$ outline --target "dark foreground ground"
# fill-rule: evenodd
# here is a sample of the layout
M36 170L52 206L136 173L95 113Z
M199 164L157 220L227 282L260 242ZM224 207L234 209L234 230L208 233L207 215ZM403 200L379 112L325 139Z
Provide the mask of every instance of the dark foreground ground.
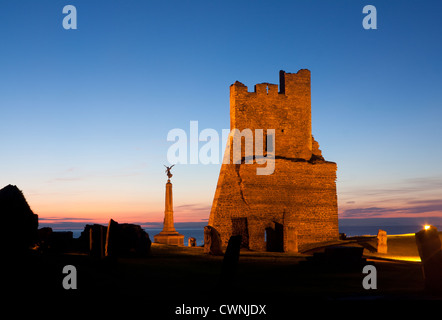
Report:
M310 265L303 263L315 250L303 254L291 255L280 253L261 253L242 251L235 275L220 280L223 257L204 255L202 247L182 248L153 244L151 257L145 258L94 259L84 254L73 253L67 254L39 255L35 254L21 259L8 259L2 263L11 268L5 280L11 287L2 287L11 300L37 304L41 307L67 305L72 312L87 306L110 311L118 308L141 311L147 319L173 319L178 307L211 306L211 318L217 316L221 319L238 318L220 313L219 307L226 304L265 305L266 314L254 315L244 318L289 319L300 317L301 310L309 310L316 315L335 313L342 316L351 311L348 307L360 307L367 312L373 312L386 306L396 309L396 314L424 303L441 303L442 297L425 292L420 262L392 260L390 258L417 256L410 237L390 239L390 255L378 255L370 251L370 239L364 242L366 263L376 266L377 276L377 289L363 289L362 283L365 276L362 272L362 266L348 270L336 270L325 264ZM67 274L62 274L65 265L74 265L77 271L77 289L64 289L62 283ZM202 319L202 315L183 315L175 317L186 319ZM350 241L348 245L361 245Z

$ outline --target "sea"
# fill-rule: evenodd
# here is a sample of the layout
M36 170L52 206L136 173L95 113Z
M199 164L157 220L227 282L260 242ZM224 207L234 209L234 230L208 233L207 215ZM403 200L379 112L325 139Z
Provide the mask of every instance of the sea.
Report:
M347 237L358 236L376 236L380 228L381 229L386 231L388 235L408 234L420 231L424 227L421 225L402 225L388 226L375 225L371 226L339 226L339 233L344 233ZM203 228L175 228L179 233L184 235L184 244L187 245L188 238L193 236L196 240L196 245L201 247L204 243L204 232ZM162 231L162 228L145 228L144 230L148 233L149 237L153 242L153 236ZM73 238L78 238L83 230L84 229L54 229L54 231L73 231ZM442 225L434 227L442 231Z
M177 231L184 236L185 241L184 242L186 246L188 242L187 242L189 237L194 237L196 240L196 245L199 246L204 244L204 229L202 228L176 228ZM144 229L148 234L152 242L153 240L153 236L161 232L163 228L146 228ZM81 233L82 233L83 229L59 229L55 228L52 230L57 231L69 231L73 232L73 237L76 238L80 237Z

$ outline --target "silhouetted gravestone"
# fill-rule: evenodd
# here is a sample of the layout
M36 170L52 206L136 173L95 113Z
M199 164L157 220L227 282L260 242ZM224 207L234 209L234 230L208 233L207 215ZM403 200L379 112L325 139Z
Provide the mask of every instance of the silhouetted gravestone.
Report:
M204 253L215 255L221 255L223 254L221 245L222 247L220 236L218 232L214 227L210 226L206 226L205 228L204 226Z
M107 227L99 224L92 224L94 225L87 224L84 228L80 235L80 236L77 240L78 249L83 252L91 254L91 250L99 250L96 246L95 240L99 241L98 235L99 231L95 232L98 228L102 234L102 251L104 256L105 252L105 248L107 232ZM91 231L94 235L91 240ZM94 249L91 248L94 247Z
M106 240L107 228L104 226L96 224L89 226L89 252L91 256L95 257L100 258L104 257L105 253L105 244Z
M232 281L235 275L239 259L242 240L242 235L235 235L230 237L226 251L224 257L222 266L221 279L222 282L226 281L227 282Z
M118 223L111 219L110 220L107 229L106 241L105 248L105 256L108 257L116 256L117 254L117 245L116 247L118 240Z
M196 238L192 237L189 237L188 242L188 246L191 247L195 247L196 245Z
M377 240L377 252L380 253L387 253L387 232L383 230L379 229L378 231Z
M37 240L38 216L34 214L27 202L23 194L16 186L9 185L0 190L0 216L2 228L1 236L3 240L2 243L4 246L4 252L12 254L23 254L28 251L29 247L34 245Z
M437 229L431 225L428 229L424 229L416 233L415 237L418 250L422 263L423 273L425 281L425 288L431 292L442 293L442 254L441 243Z

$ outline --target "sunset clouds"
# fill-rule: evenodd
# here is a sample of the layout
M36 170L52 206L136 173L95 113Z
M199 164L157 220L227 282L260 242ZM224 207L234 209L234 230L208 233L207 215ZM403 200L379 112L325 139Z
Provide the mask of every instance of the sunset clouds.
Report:
M388 184L384 181L379 183L379 186L361 187L352 189L344 188L338 196L339 202L339 216L342 218L374 218L383 217L387 218L400 217L409 217L442 216L442 177L428 177L424 178L411 178Z

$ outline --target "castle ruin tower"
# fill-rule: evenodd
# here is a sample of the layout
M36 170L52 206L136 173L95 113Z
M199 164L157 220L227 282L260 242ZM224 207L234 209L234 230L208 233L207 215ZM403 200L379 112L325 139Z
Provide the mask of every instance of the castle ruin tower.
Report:
M168 180L166 184L164 221L163 224L163 230L158 234L154 236L154 242L163 244L183 246L184 244L184 235L179 234L175 229L174 225L173 216L173 204L172 183L169 181L172 176L170 170L173 166L170 167L166 167L166 172L168 176Z
M230 132L245 132L251 130L255 139L257 134L264 135L264 139L274 140L274 148L266 151L274 153L274 171L270 174L258 175L256 171L264 166L258 160L261 154L254 143L253 156L246 155L241 148L241 162L224 161L232 158L235 143L228 142L225 152L213 201L208 224L216 229L220 234L223 245L226 246L230 236L240 234L243 240L242 246L253 250L294 252L301 251L310 244L335 240L339 238L336 181L337 164L325 160L317 142L312 135L311 104L311 72L304 68L295 73L279 72L279 89L277 84L265 83L256 84L253 92L249 92L247 86L238 81L230 86Z

